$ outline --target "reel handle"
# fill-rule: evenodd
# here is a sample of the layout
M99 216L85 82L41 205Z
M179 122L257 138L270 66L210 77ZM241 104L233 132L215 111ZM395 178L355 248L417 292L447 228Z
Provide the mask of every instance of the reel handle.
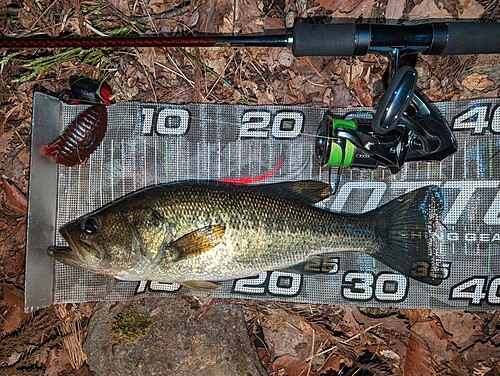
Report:
M379 134L385 134L396 128L398 124L411 102L414 96L418 76L415 68L408 66L403 66L397 70L386 91L374 116L372 126L373 130Z

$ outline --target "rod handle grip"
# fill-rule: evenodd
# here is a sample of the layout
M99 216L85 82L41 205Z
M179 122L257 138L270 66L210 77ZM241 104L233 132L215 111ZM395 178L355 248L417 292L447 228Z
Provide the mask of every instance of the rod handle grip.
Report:
M294 26L292 50L295 56L350 56L363 55L369 52L383 52L388 53L397 48L411 52L421 52L425 54L438 55L483 54L500 53L500 23L468 22L427 23L411 25L398 25L349 23L335 24L318 24L298 23Z
M492 22L493 23L465 22L446 22L448 32L448 36L443 49L439 55L481 54L500 53L500 23Z
M318 24L298 23L294 26L293 33L293 40L292 51L295 56L351 56L355 54L356 48L356 24L352 23L340 24Z

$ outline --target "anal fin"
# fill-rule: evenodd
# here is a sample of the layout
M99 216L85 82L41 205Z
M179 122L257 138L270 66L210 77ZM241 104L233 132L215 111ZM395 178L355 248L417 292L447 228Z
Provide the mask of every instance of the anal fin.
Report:
M299 263L287 268L280 270L283 271L297 273L304 275L331 274L334 274L339 270L338 257L334 257L321 255L310 257L303 262Z
M180 284L187 287L198 290L213 290L217 288L217 284L214 283L209 281L195 280L190 280L186 281L178 282Z

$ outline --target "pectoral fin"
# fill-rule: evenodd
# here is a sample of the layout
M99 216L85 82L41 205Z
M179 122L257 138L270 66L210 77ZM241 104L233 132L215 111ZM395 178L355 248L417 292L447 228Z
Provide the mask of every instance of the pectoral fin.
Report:
M225 232L225 227L222 225L211 225L193 231L184 235L167 246L171 251L173 261L177 261L188 258L194 257L208 251L221 243L221 240Z
M217 288L218 287L215 283L207 281L191 280L193 281L187 281L177 282L180 284L187 287L198 290L212 290Z

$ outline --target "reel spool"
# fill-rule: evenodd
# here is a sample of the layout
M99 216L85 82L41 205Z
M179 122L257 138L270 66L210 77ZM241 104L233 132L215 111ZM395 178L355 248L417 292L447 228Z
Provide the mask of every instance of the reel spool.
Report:
M319 125L316 135L315 153L321 167L329 167L329 180L332 194L335 194L339 184L342 168L375 169L380 166L386 167L393 173L397 173L407 161L441 161L457 150L455 137L449 128L446 121L416 88L417 74L413 67L405 66L397 71L381 101L379 106L372 120L363 118L345 119L338 119L328 111ZM338 168L332 185L332 167Z
M318 128L316 135L315 154L321 167L329 167L329 181L332 195L336 193L340 180L341 173L343 168L359 168L376 169L380 163L376 159L372 158L366 153L359 148L359 143L356 139L356 134L360 129L364 129L371 124L371 119L343 119L337 118L331 113L327 111ZM334 181L332 185L332 168L337 166L337 171L333 176Z
M325 166L350 167L354 159L356 151L356 147L349 141L338 137L334 137L335 130L339 129L346 129L357 130L357 126L355 120L338 119L327 113L319 125L316 135L316 155L321 165Z

